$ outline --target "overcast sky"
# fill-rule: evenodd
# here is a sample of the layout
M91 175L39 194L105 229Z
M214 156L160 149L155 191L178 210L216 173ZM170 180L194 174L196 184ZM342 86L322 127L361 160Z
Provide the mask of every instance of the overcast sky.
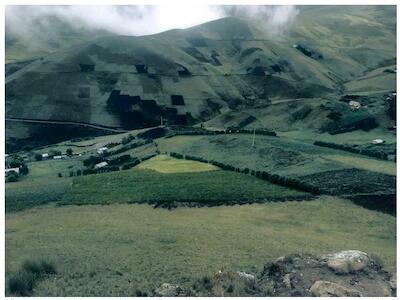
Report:
M235 15L254 19L258 19L272 30L278 30L284 27L294 19L298 10L293 6L217 6L195 5L167 5L147 6L134 5L130 6L6 6L6 27L8 31L25 36L33 36L37 34L45 34L42 27L39 32L35 32L34 21L43 20L45 16L55 16L77 27L87 27L107 30L114 33L126 35L143 35L156 33L175 28L185 28L223 17ZM51 27L46 29L51 31Z

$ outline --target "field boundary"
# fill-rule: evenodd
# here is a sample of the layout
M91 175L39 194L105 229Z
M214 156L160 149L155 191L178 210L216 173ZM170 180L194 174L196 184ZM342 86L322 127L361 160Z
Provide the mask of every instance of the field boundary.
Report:
M379 159L389 161L393 161L388 158L388 154L383 152L371 150L363 149L356 149L350 146L343 145L330 142L319 141L315 141L312 145L323 147L330 148L343 151L361 155L376 158L374 159ZM394 161L395 163L396 161L396 157Z

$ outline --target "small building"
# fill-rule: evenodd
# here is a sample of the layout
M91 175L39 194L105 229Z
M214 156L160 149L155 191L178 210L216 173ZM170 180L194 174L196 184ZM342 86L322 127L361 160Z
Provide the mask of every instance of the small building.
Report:
M103 154L107 152L108 150L108 148L106 147L102 147L98 149L97 152L99 154Z
M10 172L14 172L18 174L20 173L20 169L18 167L16 168L9 168L5 169L5 173L6 175Z
M360 102L352 100L352 101L349 102L349 104L352 110L357 110L362 107L361 106Z
M66 155L57 155L52 157L54 158L52 159L62 159L66 157Z
M42 155L42 159L48 159L49 158L49 154L47 153L43 153Z
M93 167L96 169L100 169L107 166L109 164L106 162L101 162L97 164Z
M381 139L374 139L372 142L372 144L381 144L385 143L385 141Z

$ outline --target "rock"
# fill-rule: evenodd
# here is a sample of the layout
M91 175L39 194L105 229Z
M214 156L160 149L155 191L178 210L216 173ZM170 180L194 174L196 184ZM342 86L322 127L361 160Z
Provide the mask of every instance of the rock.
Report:
M285 258L285 256L280 256L282 257L278 257L275 261L275 263L280 263L284 262Z
M369 257L366 253L356 250L347 250L327 255L326 257L327 261L327 265L337 273L345 274L360 271L367 267L370 261Z
M182 295L184 291L179 285L175 285L167 283L163 283L160 287L155 290L156 296L165 297L174 297Z
M361 292L355 289L350 289L339 284L327 281L317 281L311 286L310 290L313 295L317 297L362 297L362 296Z
M392 295L390 288L386 286L385 285L382 289L382 294L381 292L382 297L391 297Z
M390 287L392 290L396 290L397 288L397 278L396 274L393 274L390 279L389 282Z
M253 282L255 282L256 277L253 275L245 272L239 271L237 271L237 273L241 279L243 279Z
M286 288L290 289L292 288L291 281L291 274L289 273L285 275L284 274L283 281L283 282Z

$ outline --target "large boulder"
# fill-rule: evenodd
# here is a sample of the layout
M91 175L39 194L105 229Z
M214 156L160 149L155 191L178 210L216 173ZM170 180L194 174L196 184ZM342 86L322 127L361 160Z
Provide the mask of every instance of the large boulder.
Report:
M369 255L361 251L355 250L346 250L328 255L324 258L328 261L327 262L328 267L335 271L337 273L341 274L345 274L357 272L362 270L368 266L370 262Z
M241 279L251 282L255 282L256 278L254 275L244 272L240 271L237 271L237 273Z
M361 292L355 289L350 289L348 288L333 282L325 281L317 281L311 286L310 290L313 295L313 296L320 297L362 297L362 296Z
M172 297L181 296L184 294L184 290L178 285L175 285L167 283L163 283L160 287L155 290L155 292L156 296L165 297Z

